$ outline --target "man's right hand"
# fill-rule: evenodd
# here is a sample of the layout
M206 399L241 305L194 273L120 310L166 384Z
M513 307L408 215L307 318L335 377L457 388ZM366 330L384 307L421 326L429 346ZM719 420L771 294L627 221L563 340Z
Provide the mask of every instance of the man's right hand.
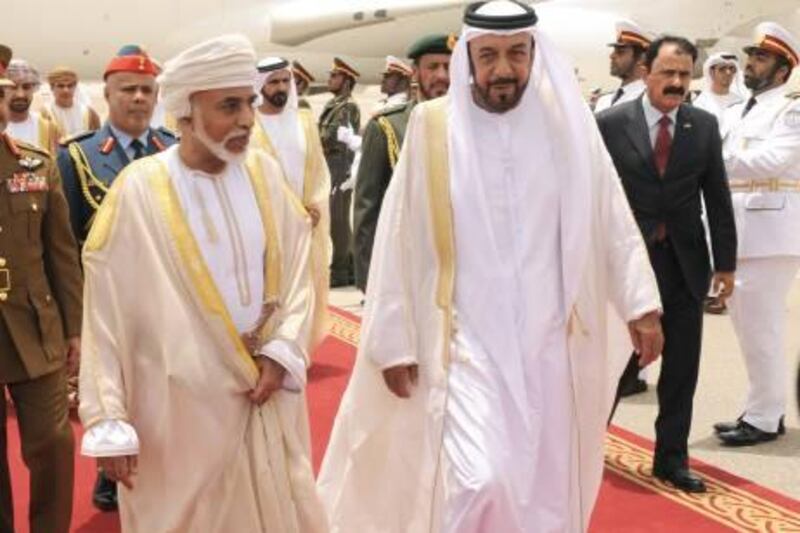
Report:
M138 458L135 454L130 456L102 457L97 458L98 465L105 474L107 478L113 481L122 483L127 489L133 489L132 478L137 472Z
M391 392L400 398L410 398L412 387L416 385L418 380L418 365L406 365L391 367L383 370L384 381Z

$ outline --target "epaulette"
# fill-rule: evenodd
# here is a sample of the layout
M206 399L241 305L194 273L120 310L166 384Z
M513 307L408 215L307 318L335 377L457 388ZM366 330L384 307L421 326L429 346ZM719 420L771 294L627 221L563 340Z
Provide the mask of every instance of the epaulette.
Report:
M46 157L49 159L52 157L51 153L47 150L38 146L29 143L15 138L13 141L17 148L22 151L32 152Z
M88 130L73 135L65 138L60 141L60 145L65 147L74 142L79 142L84 140L94 135L96 130Z
M405 103L396 104L385 108L380 110L374 115L375 117L382 116L387 116L403 112L407 109L411 102L403 102Z
M156 128L156 131L168 138L176 140L179 138L178 134L172 130L164 126L159 126L161 127Z

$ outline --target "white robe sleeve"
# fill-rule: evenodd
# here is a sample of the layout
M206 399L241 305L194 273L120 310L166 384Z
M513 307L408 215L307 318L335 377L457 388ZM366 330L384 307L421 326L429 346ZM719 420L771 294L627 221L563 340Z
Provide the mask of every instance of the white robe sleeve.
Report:
M286 371L283 383L283 388L290 392L301 392L306 385L306 367L303 353L295 343L287 342L280 339L268 341L260 350L259 355L269 358L281 365Z
M302 390L306 383L306 370L310 361L307 351L312 327L311 313L315 300L313 281L310 272L310 250L312 231L310 220L306 214L298 211L281 181L283 177L273 159L264 155L266 175L270 177L272 194L271 200L280 241L281 263L281 303L277 311L278 319L274 330L259 353L276 361L287 370L284 386L287 390L296 391Z
M606 249L609 289L609 298L621 319L627 322L637 319L650 312L662 310L661 302L657 284L643 239L612 161L602 144L602 140L598 134L595 149L602 151L602 159L606 163L598 171L602 173L599 186L603 192L604 202L604 217L607 222L608 245Z
M418 359L415 349L416 344L413 317L409 260L414 251L409 233L410 217L428 216L428 206L409 206L409 189L414 186L424 186L425 180L424 154L420 147L424 127L420 113L413 113L408 128L401 154L383 201L375 235L366 299L365 319L360 345L364 354L382 370L396 366L416 364Z
M110 419L101 421L90 427L83 435L81 446L81 454L90 457L109 457L139 455L139 441L135 429L129 424L121 420Z
M83 252L84 276L84 316L82 334L82 358L80 372L80 417L87 430L82 441L82 454L95 457L104 456L132 455L138 453L138 438L135 430L127 421L126 383L123 377L124 358L131 354L126 335L124 311L118 304L120 289L120 265L136 263L136 252L126 243L133 242L139 225L136 220L140 213L136 205L136 192L132 186L134 181L123 174L114 183L97 215Z

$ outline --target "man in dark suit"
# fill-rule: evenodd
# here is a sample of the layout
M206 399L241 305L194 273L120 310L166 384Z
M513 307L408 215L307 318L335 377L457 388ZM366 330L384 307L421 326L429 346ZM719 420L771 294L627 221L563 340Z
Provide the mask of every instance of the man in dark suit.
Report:
M109 119L100 129L79 134L63 142L57 161L63 180L64 192L68 202L73 231L80 245L85 241L97 211L112 183L120 172L133 160L159 152L176 142L175 135L163 128L153 129L150 125L157 94L156 76L159 69L139 46L127 45L108 64L105 74L105 95L109 108ZM95 484L92 501L96 507L104 511L111 511L117 508L116 484L108 480L100 471Z
M657 388L659 412L655 425L656 443L653 470L655 476L689 492L705 492L704 482L688 470L688 437L691 423L693 398L697 382L702 333L702 303L712 277L708 250L701 215L701 193L706 205L715 267L713 281L723 298L732 294L736 255L736 233L730 195L723 160L718 125L713 115L685 104L684 97L688 90L697 50L687 39L665 35L653 42L646 55L647 91L639 99L615 107L598 115L599 127L620 176L634 214L645 239L658 283L663 305L662 321L665 337L661 371ZM638 371L636 358L627 367L626 373Z

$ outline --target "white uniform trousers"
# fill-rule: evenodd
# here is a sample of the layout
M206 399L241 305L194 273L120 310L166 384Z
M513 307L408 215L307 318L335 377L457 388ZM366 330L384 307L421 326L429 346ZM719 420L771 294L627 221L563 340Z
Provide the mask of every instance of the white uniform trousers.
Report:
M763 258L738 259L736 275L735 290L729 304L730 314L746 364L749 378L749 388L744 413L744 421L765 432L777 432L780 417L785 413L788 368L785 355L786 299L800 264L800 257L790 256L778 256Z

